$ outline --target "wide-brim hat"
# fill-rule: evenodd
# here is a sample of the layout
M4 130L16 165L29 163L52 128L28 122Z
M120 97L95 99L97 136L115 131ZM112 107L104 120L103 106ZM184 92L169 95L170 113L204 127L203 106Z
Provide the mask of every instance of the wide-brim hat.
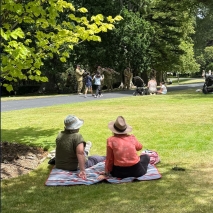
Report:
M132 131L132 127L127 124L125 120L122 116L118 116L116 120L117 121L111 121L108 125L108 127L113 133L118 134L126 134Z
M80 119L74 115L68 115L64 120L65 129L68 130L76 130L78 129L83 125L84 121L85 120Z

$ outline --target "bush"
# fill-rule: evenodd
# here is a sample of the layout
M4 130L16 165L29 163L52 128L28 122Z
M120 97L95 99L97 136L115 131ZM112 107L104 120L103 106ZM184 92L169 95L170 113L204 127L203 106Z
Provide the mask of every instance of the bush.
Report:
M24 86L19 86L17 90L17 95L23 95L33 93L39 92L38 91L40 87L39 85L22 85Z

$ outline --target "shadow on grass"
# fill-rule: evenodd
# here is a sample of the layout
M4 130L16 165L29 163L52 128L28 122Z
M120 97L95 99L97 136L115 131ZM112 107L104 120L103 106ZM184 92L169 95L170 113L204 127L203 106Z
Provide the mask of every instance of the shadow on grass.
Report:
M47 178L52 167L47 165L46 160L42 166L30 174L11 180L6 180L2 182L2 202L3 206L2 211L6 213L9 212L43 212L47 213L58 212L74 212L78 213L103 212L107 213L110 212L138 212L184 212L190 213L203 212L211 212L212 204L211 200L212 194L210 187L202 178L202 173L198 178L199 171L194 171L189 169L183 172L179 172L171 170L171 165L160 163L157 167L163 170L162 175L162 179L150 181L136 181L131 183L119 184L112 184L103 182L89 186L82 185L74 186L68 186L48 187L44 185ZM211 175L210 171L203 174L206 177Z
M39 128L30 127L24 128L18 128L14 130L12 129L1 129L1 140L4 141L11 142L15 142L25 144L29 146L34 146L41 147L47 149L48 149L51 147L55 146L55 140L50 140L49 138L52 136L55 138L58 132L58 129L54 129L54 128L46 130L43 130Z

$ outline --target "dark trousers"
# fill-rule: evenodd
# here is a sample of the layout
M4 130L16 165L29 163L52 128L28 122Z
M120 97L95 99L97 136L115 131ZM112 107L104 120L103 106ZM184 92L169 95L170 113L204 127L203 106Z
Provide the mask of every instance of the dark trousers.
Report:
M88 159L85 164L85 167L88 168L93 166L100 162L102 162L107 158L104 156L99 156L95 155L93 156L89 156Z
M140 161L136 164L132 166L128 167L113 166L113 170L111 171L111 175L114 177L120 178L133 177L138 177L142 176L147 173L147 171L148 165L150 161L150 157L149 156L145 154L140 156Z
M99 95L101 95L101 85L96 85L96 96Z

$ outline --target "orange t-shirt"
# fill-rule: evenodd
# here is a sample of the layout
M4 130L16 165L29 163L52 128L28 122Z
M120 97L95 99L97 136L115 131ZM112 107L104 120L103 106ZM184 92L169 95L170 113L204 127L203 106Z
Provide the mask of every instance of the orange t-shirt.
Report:
M107 139L107 151L105 167L105 171L109 172L113 171L112 170L113 165L117 166L126 167L132 166L136 164L140 161L140 158L136 152L142 149L142 144L139 143L139 142L134 135L117 135L111 137Z

